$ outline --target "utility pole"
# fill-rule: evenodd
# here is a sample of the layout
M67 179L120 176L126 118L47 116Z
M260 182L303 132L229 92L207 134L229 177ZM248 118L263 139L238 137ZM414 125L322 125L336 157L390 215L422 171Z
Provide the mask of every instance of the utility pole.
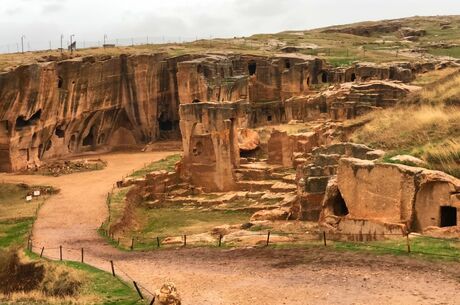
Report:
M104 43L103 43L105 46L106 42L107 38L108 40L108 35L106 34L104 34L104 40L103 38Z
M63 53L63 40L64 36L65 35L61 34L60 39L60 43L61 53Z
M22 53L24 53L24 43L25 35L22 35L21 38L21 45L22 49L21 47Z
M70 36L70 43L71 55L73 52L73 38L76 36L73 34L71 35Z

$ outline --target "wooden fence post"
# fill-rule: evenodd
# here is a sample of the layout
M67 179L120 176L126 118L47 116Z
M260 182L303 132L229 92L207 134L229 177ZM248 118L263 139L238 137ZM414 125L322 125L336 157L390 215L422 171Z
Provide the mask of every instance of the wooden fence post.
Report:
M223 237L221 233L219 236L219 247L221 247L222 243L222 239Z
M160 238L158 237L156 238L157 242L157 248L160 248Z
M271 232L269 230L267 234L266 246L268 246L269 245Z
M132 241L130 249L131 248L132 251L134 248L134 238L132 238Z
M323 232L323 238L324 246L327 246L326 232L324 230Z
M62 246L59 247L60 251L60 261L64 260L63 259L62 250Z
M410 233L408 232L406 236L406 240L407 250L408 253L411 253L410 241L409 237Z
M42 258L44 251L44 249L46 248L42 247L40 255L40 258Z
M81 248L81 263L84 263L84 248Z
M184 242L183 246L186 247L187 243L187 235L184 234Z
M114 277L116 276L115 271L114 264L112 260L110 261L113 278Z
M136 290L138 293L141 299L145 299L144 298L136 282L134 281L133 280L134 287L135 285Z

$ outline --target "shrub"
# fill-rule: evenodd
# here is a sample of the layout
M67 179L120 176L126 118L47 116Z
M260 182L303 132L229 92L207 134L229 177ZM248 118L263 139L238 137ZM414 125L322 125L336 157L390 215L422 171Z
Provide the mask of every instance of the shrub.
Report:
M28 292L37 289L44 277L45 272L45 268L36 263L22 263L16 250L12 250L8 251L0 250L0 292L9 295L15 292Z

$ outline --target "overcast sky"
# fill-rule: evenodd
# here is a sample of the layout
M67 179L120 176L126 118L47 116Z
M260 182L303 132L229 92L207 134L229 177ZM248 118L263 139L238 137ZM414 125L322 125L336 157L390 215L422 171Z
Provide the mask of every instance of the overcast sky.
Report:
M433 15L460 14L460 0L104 0L0 0L0 48L9 44L15 47L23 33L26 37L26 41L34 48L45 45L51 40L56 44L62 32L68 40L68 34L75 34L79 43L102 40L106 33L110 39L121 38L131 38L144 39L148 36L157 40L164 36L166 40L170 39L203 37L225 37L242 36L258 33L270 33L288 30L298 30L368 20L375 20L420 15Z

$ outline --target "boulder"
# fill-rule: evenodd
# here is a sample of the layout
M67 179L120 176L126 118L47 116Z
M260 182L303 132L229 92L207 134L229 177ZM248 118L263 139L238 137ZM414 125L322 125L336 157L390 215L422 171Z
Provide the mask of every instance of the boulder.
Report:
M251 220L252 221L262 221L266 220L271 221L277 221L286 220L289 218L290 214L287 210L283 209L275 209L273 210L263 210L259 211L252 215Z
M174 283L165 283L160 289L155 292L155 300L154 304L157 305L181 305L181 298Z
M249 151L254 150L258 148L260 144L260 138L258 133L254 130L246 128L244 128L238 130L238 143L240 150Z
M398 155L393 157L389 160L395 161L402 164L413 166L426 167L427 165L428 164L424 161L418 158L408 155Z

